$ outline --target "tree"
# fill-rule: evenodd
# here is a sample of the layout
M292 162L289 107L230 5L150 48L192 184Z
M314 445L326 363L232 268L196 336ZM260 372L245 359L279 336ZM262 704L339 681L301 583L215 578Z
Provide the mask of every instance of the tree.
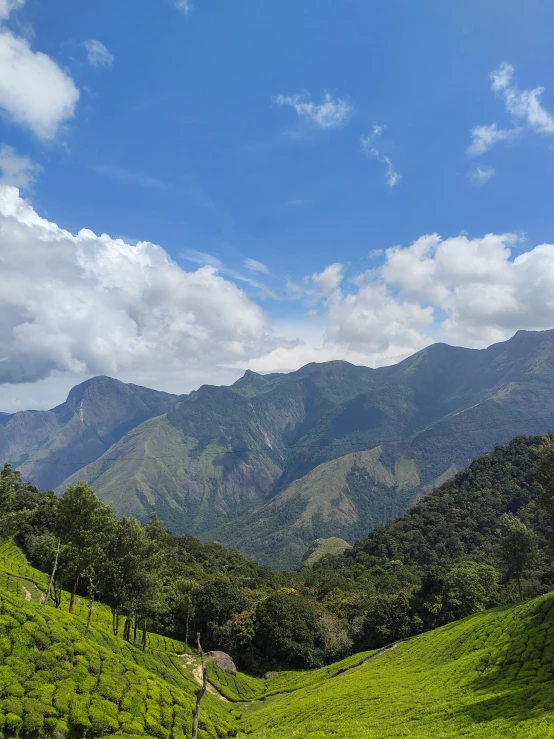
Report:
M541 503L554 524L554 436L550 435L543 435L541 444L538 449L538 456L537 479L542 489Z
M69 609L69 613L73 612L75 596L81 576L85 571L90 575L96 574L105 564L107 546L114 523L113 514L110 507L101 503L90 486L81 481L66 490L58 506L55 525L56 533L62 543L67 545L64 551L65 565L73 571L73 581Z
M254 645L257 649L261 659L269 668L279 666L283 669L303 669L322 666L322 651L319 647L316 606L314 602L296 593L281 590L273 593L257 606L256 613Z
M124 639L130 640L131 622L140 618L143 625L143 649L146 645L146 621L163 608L163 561L164 553L154 540L150 539L145 529L133 517L124 517L115 524L106 553L106 559L101 587L113 612L113 631L116 636L119 630L119 619L121 614L126 617L123 634Z
M322 643L326 661L329 662L335 661L347 655L353 644L352 640L349 636L346 629L336 617L328 613L324 613L319 618L317 623L319 635Z
M510 577L516 577L520 601L522 598L522 592L521 579L524 572L536 562L538 554L538 536L513 514L509 513L501 516L500 525L499 555L506 574Z
M497 589L498 573L496 569L490 565L478 563L471 560L467 560L455 565L445 576L443 588L443 601L441 619L443 623L462 618L475 612L483 610L489 605L491 598Z

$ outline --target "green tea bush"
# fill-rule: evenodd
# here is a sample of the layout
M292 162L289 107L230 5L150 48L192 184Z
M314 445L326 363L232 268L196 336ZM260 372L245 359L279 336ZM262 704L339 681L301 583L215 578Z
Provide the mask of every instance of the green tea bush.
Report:
M144 653L111 633L111 619L99 640L100 626L94 628L88 638L84 639L84 620L80 617L49 605L42 614L38 604L21 600L21 596L0 591L4 611L0 617L0 713L3 733L10 736L20 735L60 739L70 736L79 737L151 737L170 739L174 736L190 736L191 719L197 686L183 670L176 656L166 652L148 651ZM203 707L204 734L207 739L229 736L236 718L227 706L211 695L205 695Z

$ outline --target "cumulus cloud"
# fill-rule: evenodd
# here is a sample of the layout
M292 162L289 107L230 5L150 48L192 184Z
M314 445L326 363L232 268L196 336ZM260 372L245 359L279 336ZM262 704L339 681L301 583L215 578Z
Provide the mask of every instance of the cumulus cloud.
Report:
M13 148L7 145L0 145L0 184L15 186L24 190L30 190L35 182L36 178L41 170L41 167L33 162L28 157L18 155Z
M471 180L477 184L486 184L491 178L495 174L495 170L491 167L485 168L477 167L471 174Z
M0 299L0 383L34 382L55 373L120 375L135 371L143 374L169 368L180 372L247 360L266 351L272 345L268 338L268 321L262 310L233 283L220 276L215 267L207 265L188 273L172 261L161 247L144 241L132 246L121 240L83 230L75 235L40 217L13 187L2 186L0 190L0 261L3 283Z
M8 18L12 12L18 9L24 5L25 0L0 0L0 21Z
M341 283L343 278L343 265L339 263L334 263L325 268L321 273L314 273L311 278L312 283L325 295L329 295L336 290L337 290Z
M32 130L36 136L42 139L50 139L55 136L61 124L73 117L79 93L72 79L46 54L32 51L27 40L16 36L3 27L0 31L0 106L11 120Z
M442 240L436 233L422 237L407 248L395 247L387 250L385 263L381 272L382 279L406 298L434 308L440 335L447 341L472 346L481 346L504 339L518 329L540 330L553 327L554 303L554 244L541 244L514 257L512 251L520 239L514 234L489 234L481 238L471 239L464 235Z
M84 44L87 54L88 63L95 68L108 68L112 66L114 61L114 57L100 41L95 39L85 40Z
M482 347L508 338L519 329L538 330L554 327L554 244L542 244L522 252L524 242L520 236L508 234L491 234L472 239L465 235L443 239L437 234L426 234L407 246L396 246L385 249L382 267L345 278L343 265L333 264L305 281L325 297L317 313L309 312L320 333L320 343L311 336L292 347L279 346L263 357L251 360L250 366L264 369L294 366L294 357L307 361L324 361L340 357L356 362L376 366L395 362L438 340L462 346ZM309 305L313 297L306 289L300 297Z
M342 127L351 115L353 108L346 100L339 98L334 99L329 92L325 92L323 102L319 104L312 102L306 94L298 94L287 96L280 94L273 98L274 102L278 105L292 107L300 118L306 119L316 126L323 129L338 128Z
M390 158L383 153L378 143L378 139L380 138L385 126L374 124L371 134L366 137L361 137L362 150L367 156L375 158L380 162L385 165L385 177L387 185L391 189L399 183L401 176L395 169Z
M362 284L355 291L345 294L338 292L333 294L328 308L326 337L332 342L345 345L350 349L374 353L382 353L393 349L395 355L417 350L430 343L431 338L420 332L430 327L433 322L433 307L419 305L417 302L399 299L390 292L386 285L377 283Z

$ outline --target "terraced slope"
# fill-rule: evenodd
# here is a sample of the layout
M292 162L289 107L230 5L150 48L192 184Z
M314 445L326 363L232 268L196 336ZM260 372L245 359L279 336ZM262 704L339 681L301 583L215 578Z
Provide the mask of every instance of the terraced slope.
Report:
M0 548L0 728L8 737L21 733L34 737L39 736L99 736L183 738L190 736L197 685L176 655L184 650L182 643L153 634L148 637L149 646L145 652L111 633L111 611L100 603L95 606L92 629L86 639L84 635L87 612L86 603L77 603L74 615L67 614L67 593L59 610L49 605L41 612L40 596L45 576L28 565L13 543L5 543ZM238 713L210 694L204 697L201 725L204 739L231 736ZM34 593L32 600L25 600L28 590Z
M460 737L475 739L548 739L554 736L554 593L522 604L481 613L412 639L354 669L329 678L322 669L315 673L303 673L306 686L298 682L299 673L283 673L272 678L281 690L293 689L290 693L269 698L263 703L254 704L241 725L246 735L254 739L378 739L405 737L413 739L452 739Z

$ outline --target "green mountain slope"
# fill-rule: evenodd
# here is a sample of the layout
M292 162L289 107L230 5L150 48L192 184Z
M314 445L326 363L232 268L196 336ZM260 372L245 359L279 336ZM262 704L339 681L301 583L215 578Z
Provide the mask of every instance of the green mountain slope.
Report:
M168 412L176 403L179 397L122 382L106 377L96 377L81 384L72 389L65 403L49 411L23 411L12 415L4 414L0 417L0 459L20 469L27 479L32 479L42 489L50 489L55 487L75 471L101 455L115 442L131 429L147 419Z
M204 386L189 395L176 398L99 378L92 408L79 395L47 414L16 414L0 427L0 459L14 462L43 488L57 483L58 493L81 478L92 484L102 500L113 503L118 513L132 513L144 520L154 510L177 533L187 533L232 544L265 562L282 567L296 565L313 539L337 536L351 542L396 515L484 452L518 434L537 434L554 429L554 331L519 332L508 341L478 351L435 344L394 366L371 369L340 362L312 364L289 374L258 375L250 371L231 387Z
M403 737L414 739L452 739L465 736L475 739L547 739L554 736L554 692L552 688L554 645L551 623L554 616L554 595L550 594L523 604L483 612L428 633L372 656L360 667L337 673L320 670L296 690L297 678L295 673L274 676L281 690L291 692L268 699L263 707L243 719L242 727L252 739L342 739L379 739Z
M381 446L370 451L356 452L320 465L301 478L292 482L280 493L254 511L206 533L202 538L213 539L238 548L263 563L288 568L298 565L305 551L314 539L338 536L352 542L361 537L368 531L403 513L414 500L419 483L418 473L413 461L401 457L390 464Z

